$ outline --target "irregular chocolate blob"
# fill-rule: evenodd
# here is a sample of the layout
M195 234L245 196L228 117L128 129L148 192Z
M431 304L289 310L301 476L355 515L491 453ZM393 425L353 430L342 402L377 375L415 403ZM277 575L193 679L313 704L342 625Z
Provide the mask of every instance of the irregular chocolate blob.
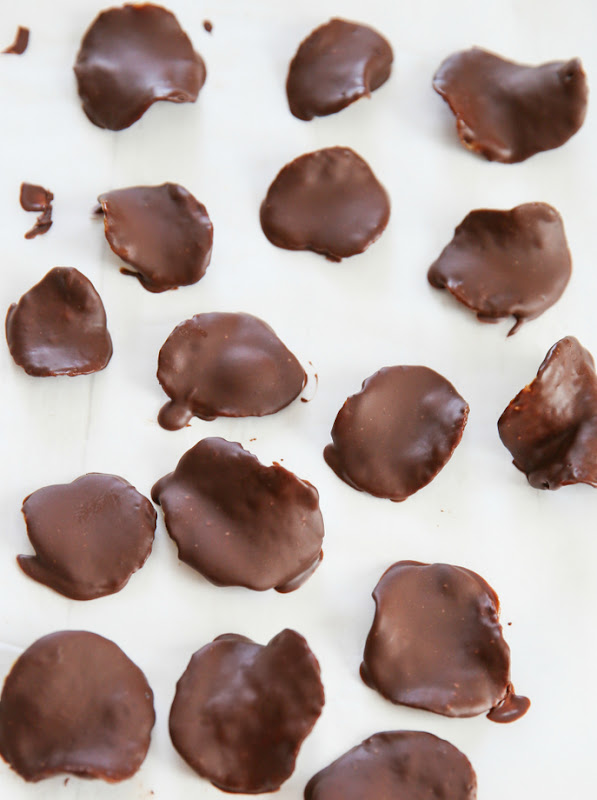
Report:
M164 100L179 103L195 101L206 79L205 65L173 14L160 6L141 4L112 8L100 13L84 36L74 67L79 93L86 116L98 127L117 131L128 127L138 120L154 102Z
M448 103L456 118L458 135L465 146L488 159L508 163L520 162L539 152L559 147L578 131L585 118L588 91L585 74L579 59L548 63L537 67L520 65L478 48L452 54L441 65L433 78L433 87Z
M152 491L152 499L163 507L167 531L178 546L179 558L217 585L237 585L260 591L275 588L282 593L297 589L314 571L322 559L323 522L319 508L319 496L315 487L278 465L267 467L238 444L219 438L209 438L201 441L183 455L174 471L157 482Z
M3 54L13 54L20 55L24 53L28 47L30 31L27 27L18 26L18 27L14 43L2 51Z
M155 719L152 691L143 673L114 642L87 631L61 631L46 636L36 641L19 657L6 679L0 700L0 754L22 778L34 782L63 773L115 782L129 778L138 770L146 756Z
M393 57L392 49L388 41L370 27L336 18L313 31L301 44L290 65L286 87L290 110L295 117L304 120L310 120L317 116L325 116L338 112L364 96L369 97L371 93L385 83L390 76Z
M287 349L268 325L250 314L213 312L197 315L177 326L167 339L159 353L157 378L171 401L160 410L158 421L161 426L169 430L176 430L185 426L193 415L206 420L213 420L218 416L239 417L268 415L276 412L294 400L305 385L306 374L294 355Z
M529 699L515 695L510 678L510 653L499 622L499 600L494 590L479 575L467 569L446 564L424 564L413 561L399 561L386 571L373 592L376 608L375 618L366 643L361 673L364 682L394 703L420 708L451 717L468 717L485 713L495 722L511 722L521 717L530 707Z
M292 774L299 749L320 715L325 701L319 665L304 638L293 630L285 629L264 647L243 636L232 634L222 635L195 653L178 683L170 714L170 734L175 748L186 762L201 776L223 791L252 794L276 791Z
M470 212L456 229L454 237L429 269L428 280L434 288L448 289L455 298L477 313L477 318L483 322L493 322L511 315L517 320L508 335L515 333L524 321L536 318L559 299L568 283L571 272L571 259L561 218L556 210L544 203L527 203L509 211L491 210L477 210Z
M21 297L18 303L10 306L6 319L6 335L8 346L14 361L30 375L43 377L62 375L72 376L92 373L106 368L112 354L112 342L106 326L106 316L102 302L92 283L75 268L55 267L44 278Z
M150 502L125 480L117 476L93 473L81 477L69 484L47 486L26 497L22 510L26 521L28 536L37 555L31 556L21 555L17 557L18 564L29 577L72 599L87 600L115 593L124 587L132 574L142 566L151 552L156 522L156 512Z
M262 228L267 238L278 247L291 250L310 250L323 255L331 261L338 262L343 258L361 253L380 237L388 222L390 213L389 198L366 162L349 148L333 147L306 154L286 165L279 173L270 187L261 207L260 217Z
M160 292L195 283L204 275L210 261L213 241L213 227L206 210L187 190L177 184L166 183L160 186L139 186L103 193L98 199L104 214L105 235L112 250L135 270L121 269L121 273L137 277L146 290Z
M398 502L404 500L429 483L447 463L461 439L468 416L469 406L445 378L427 367L415 366L395 366L383 368L364 381L360 392L348 398L338 413L331 433L333 442L324 449L324 459L341 479L357 490Z
M476 800L476 775L468 759L455 747L448 742L428 733L416 731L390 731L373 735L349 751L311 778L305 789L304 800L391 800L423 800L434 798L441 800Z
M54 198L53 193L41 186L22 182L20 192L20 203L22 208L26 211L30 211L41 212L33 228L25 234L25 239L31 239L48 231L52 225L52 202Z
M211 21L207 20L204 20L203 23L204 30L209 33L212 33L213 29L213 25Z
M549 351L539 369L536 378L513 399L499 419L498 428L500 438L512 455L514 465L526 475L533 488L554 490L566 485L583 482L597 488L597 378L593 359L590 353L582 347L576 338L569 336L558 341Z

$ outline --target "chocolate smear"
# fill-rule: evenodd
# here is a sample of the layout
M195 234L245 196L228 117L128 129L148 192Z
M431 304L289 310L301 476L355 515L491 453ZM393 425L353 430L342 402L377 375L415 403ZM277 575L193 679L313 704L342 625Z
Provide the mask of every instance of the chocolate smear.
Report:
M24 53L28 47L30 32L28 28L20 26L18 26L17 32L13 44L2 51L3 54L13 54L20 55Z
M310 250L323 255L331 261L338 262L343 258L364 252L382 234L389 220L390 210L389 198L367 163L350 148L332 147L303 155L283 167L271 185L261 206L260 218L263 231L272 244L284 249L295 250Z
M560 147L579 130L585 118L588 92L585 74L579 59L552 62L538 66L527 66L512 62L479 48L452 54L441 64L433 79L433 88L446 100L455 116L458 134L464 146L490 160L506 163L522 162L536 153Z
M42 212L35 222L34 227L25 234L25 239L31 239L48 231L52 225L52 202L54 198L53 193L41 186L22 182L20 190L20 203L22 208L26 211Z
M146 756L155 719L152 691L143 673L114 642L96 634L84 631L61 631L46 636L36 641L18 658L6 679L0 700L0 754L22 778L34 782L60 774L69 774L86 778L100 778L111 783L127 779L138 770Z
M201 776L223 791L252 794L276 791L292 774L300 747L318 719L324 704L324 695L319 666L305 639L295 631L285 629L264 646L236 634L225 634L196 652L178 683L170 714L170 734L175 748L186 762Z

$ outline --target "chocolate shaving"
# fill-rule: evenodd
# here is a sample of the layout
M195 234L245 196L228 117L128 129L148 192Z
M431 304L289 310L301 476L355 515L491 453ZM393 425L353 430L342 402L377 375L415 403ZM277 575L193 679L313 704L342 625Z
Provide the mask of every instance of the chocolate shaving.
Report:
M21 55L26 51L29 42L30 32L28 28L20 26L18 26L17 32L13 44L2 51L5 54L12 54Z
M34 227L25 234L25 239L31 239L48 231L52 225L52 202L54 198L53 193L41 186L22 182L20 192L20 203L22 208L26 211L42 212L36 221Z

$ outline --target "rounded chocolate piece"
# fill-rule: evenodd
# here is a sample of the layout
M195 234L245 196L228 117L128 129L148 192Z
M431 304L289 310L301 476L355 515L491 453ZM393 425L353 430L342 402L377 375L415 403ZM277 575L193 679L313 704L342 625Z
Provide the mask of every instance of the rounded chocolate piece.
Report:
M298 361L265 322L249 314L215 312L197 315L177 326L165 342L159 353L157 378L171 401L161 409L158 418L160 425L169 430L176 430L185 426L193 415L210 421L219 416L235 417L262 416L275 413L286 406L299 395L306 382L306 374Z
M420 366L395 366L383 368L364 381L360 392L348 398L338 413L331 433L333 442L324 449L324 459L341 479L357 490L395 501L402 501L429 483L447 463L461 439L468 416L469 406L447 380L429 368Z
M376 608L375 618L366 643L361 675L366 684L394 703L420 708L451 717L468 717L484 713L496 722L511 722L525 714L530 704L527 698L516 696L510 679L510 653L499 622L499 601L496 593L485 580L471 570L446 564L425 564L413 561L399 561L386 571L373 592Z
M321 561L324 530L317 489L277 464L267 468L238 444L219 438L209 438L201 441L183 455L174 471L157 482L152 491L152 498L163 507L167 531L177 545L180 559L219 586L237 585L260 591L273 588L282 593L299 588L315 570Z
M112 342L106 326L106 314L100 297L91 282L75 268L56 267L9 308L6 319L6 335L8 346L14 361L30 375L43 377L62 375L72 376L92 373L104 369L112 356Z
M128 127L138 120L155 101L164 100L179 103L195 101L206 79L205 65L201 58L193 49L192 43L171 12L159 6L148 4L128 5L102 11L84 35L74 68L83 108L90 121L99 127L117 131Z
M433 88L446 100L455 116L459 138L467 148L482 155L489 160L510 163L520 162L539 152L559 147L578 131L585 118L588 92L586 77L579 59L552 62L538 66L527 66L512 62L479 48L474 48L451 55L441 65L433 78Z
M289 105L293 116L303 120L310 120L317 116L325 116L338 112L362 97L367 96L386 82L390 75L393 58L392 49L388 41L370 27L336 18L314 30L301 44L290 65L286 86Z
M367 163L350 148L332 147L303 155L283 167L270 187L261 206L261 226L267 238L278 247L291 250L310 250L323 255L331 261L339 262L343 258L364 252L382 234L389 220L390 210L389 198Z
M318 719L325 702L318 662L301 635L288 629L278 634L265 647L234 633L221 636L195 653L178 683L170 714L170 734L175 748L186 762L201 776L223 791L252 794L276 791L292 774L300 747Z
M22 778L34 782L63 773L115 782L129 778L138 770L146 756L155 719L152 691L143 673L114 642L87 631L61 631L46 636L36 641L18 658L6 679L0 700L0 754Z
M206 210L187 190L177 184L166 183L160 186L138 186L104 193L97 198L104 213L105 234L111 250L134 269L121 268L121 272L138 278L146 290L160 292L195 283L202 278L210 262L213 240L213 227Z
M151 552L156 522L156 512L150 502L125 480L117 476L92 473L81 477L71 483L44 487L31 494L24 500L23 509L28 535L36 554L32 556L20 555L17 560L22 570L33 579L72 599L89 600L117 592L124 587L133 573L142 567Z
M477 800L477 782L475 772L465 755L448 742L428 733L417 731L390 731L373 735L340 757L313 777L305 787L304 800L421 800L433 798L448 800Z

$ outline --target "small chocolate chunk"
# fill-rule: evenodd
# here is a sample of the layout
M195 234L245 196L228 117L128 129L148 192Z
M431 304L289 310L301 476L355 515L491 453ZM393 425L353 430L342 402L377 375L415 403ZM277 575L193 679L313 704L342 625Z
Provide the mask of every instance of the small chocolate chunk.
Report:
M201 441L183 455L174 471L157 482L152 491L152 499L163 507L167 531L177 545L180 559L217 585L237 585L260 591L274 588L281 593L298 589L317 568L323 555L321 549L324 531L317 489L277 464L268 468L238 444L219 438L209 438Z
M22 778L34 782L64 773L86 778L100 778L111 783L129 778L138 770L146 756L155 719L152 691L143 673L114 642L96 634L84 631L61 631L43 637L30 646L17 660L6 679L0 700L0 754Z
M52 225L52 202L54 198L53 193L41 186L22 182L20 192L20 203L22 208L26 211L30 211L41 212L35 223L34 227L25 234L25 239L31 239L48 231Z
M203 21L203 26L205 31L209 33L212 33L213 29L213 24L209 19L208 21L207 19Z
M357 490L398 502L404 500L429 483L447 463L461 439L468 416L469 406L447 380L429 368L420 366L395 366L381 369L363 382L361 391L347 399L337 416L331 433L333 442L324 449L324 459L341 479Z
M370 27L341 19L335 18L313 31L301 44L290 65L286 86L289 105L293 116L303 120L310 120L317 116L325 116L338 112L364 96L370 97L371 93L385 83L390 76L393 58L392 49L388 41Z
M527 476L528 481L534 488L554 490L566 485L584 483L597 487L597 378L593 357L574 337L568 336L557 342L549 351L539 369L536 378L512 400L497 422L500 439L512 455L514 465Z
M160 292L195 283L202 278L210 262L213 240L213 227L206 210L186 189L176 184L166 183L160 186L139 186L103 193L98 199L104 214L105 235L112 250L135 270L121 269L121 273L137 277L146 290Z
M71 483L44 487L25 498L22 510L26 521L28 536L37 555L17 557L18 564L29 577L72 599L89 600L117 592L124 587L133 573L142 567L151 552L156 522L156 513L151 503L124 479L111 475L92 473L81 477Z
M459 138L466 147L490 160L506 163L520 162L537 153L561 146L579 130L585 118L588 92L585 74L579 59L553 62L534 67L514 63L477 47L451 55L441 64L433 79L433 88L446 100L455 116Z
M112 354L112 342L106 326L106 316L102 301L91 282L75 268L57 267L49 271L43 279L22 296L18 303L10 306L6 319L6 335L8 346L14 361L32 376L82 375L102 370L107 366Z
M283 167L271 185L261 206L260 218L263 231L272 244L284 249L295 250L310 250L323 255L331 261L338 262L343 258L364 252L382 234L389 220L390 210L389 198L366 162L349 148L332 147L303 155Z
M249 314L213 312L197 315L177 326L160 349L157 376L162 387L171 400L160 411L157 422L167 430L176 430L185 426L193 415L206 420L212 420L219 416L238 417L270 415L285 407L298 396L306 382L306 374L297 360L265 322Z
M206 71L203 60L193 49L192 43L172 12L149 3L112 8L101 12L84 35L74 68L83 108L90 121L99 127L115 131L127 128L139 119L154 102L162 100L178 103L194 102L205 81Z
M170 714L170 734L175 748L186 762L201 776L223 791L252 794L276 791L292 774L300 747L318 719L324 704L324 695L319 665L304 638L293 630L286 629L273 638L266 647L234 633L221 636L195 653L178 683Z
M373 735L340 757L313 777L305 787L304 800L424 800L434 798L441 800L476 800L476 775L468 759L453 745L429 733L417 731L390 731Z
M428 280L435 288L448 289L455 298L477 313L477 318L483 322L494 322L511 315L517 320L508 335L515 333L524 321L536 318L559 299L568 283L571 272L571 259L561 218L555 209L545 203L526 203L509 211L493 210L477 210L470 212L456 229L454 237L429 269Z
M468 717L484 713L495 722L511 722L521 717L530 707L529 699L515 695L510 678L510 653L499 622L499 601L496 593L483 578L470 570L446 564L425 564L413 561L399 561L386 571L373 592L376 608L375 618L366 643L361 673L364 682L392 702L423 709L450 717Z
M27 27L18 26L17 32L13 44L2 51L3 54L13 54L20 55L24 53L28 47L30 31Z

